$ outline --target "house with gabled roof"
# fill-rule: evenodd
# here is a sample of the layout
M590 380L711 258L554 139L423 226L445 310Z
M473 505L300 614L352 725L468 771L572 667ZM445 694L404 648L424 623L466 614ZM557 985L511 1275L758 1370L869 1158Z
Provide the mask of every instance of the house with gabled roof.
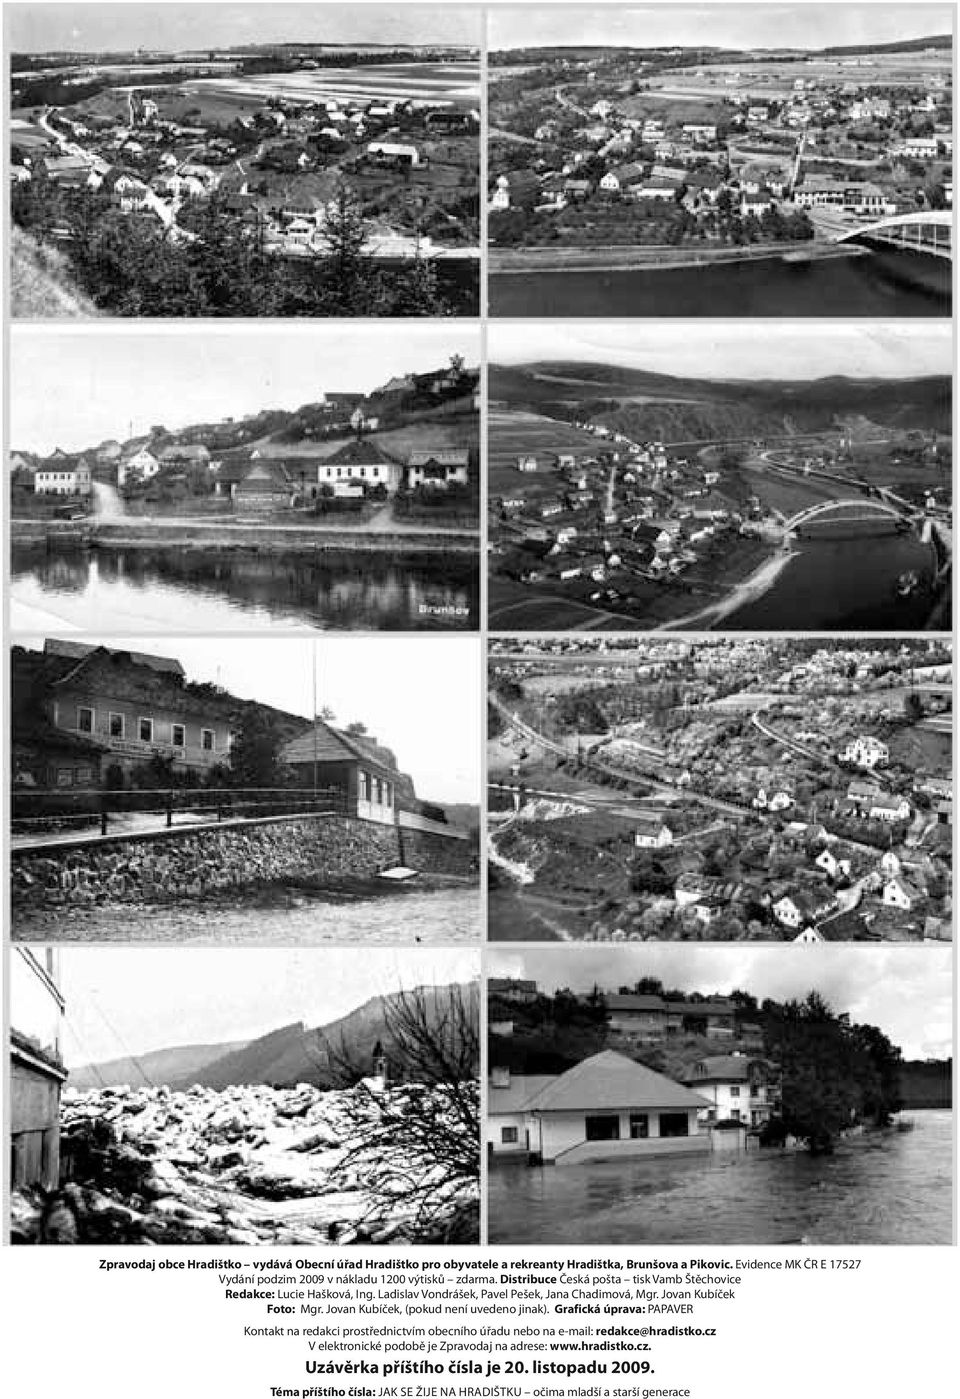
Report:
M258 512L282 510L292 508L297 495L297 489L283 461L266 458L252 460L247 470L233 488L232 496L235 508L242 512Z
M560 1166L605 1159L710 1151L710 1137L698 1129L698 1113L709 1108L710 1099L616 1051L605 1049L546 1082L534 1081L529 1093L505 1100L490 1095L488 1115L492 1136L506 1124L522 1129L524 1146L536 1160ZM509 1124L497 1119L497 1102L509 1105Z
M127 772L149 761L156 753L172 760L175 770L203 772L228 759L232 738L233 704L227 697L196 693L185 684L184 670L177 659L67 640L47 639L42 652L13 649L12 672L15 707L13 734L19 772L33 772L35 785L57 786L96 785L108 764Z
M400 771L394 754L370 736L347 732L317 718L314 724L292 739L281 750L281 761L292 770L300 786L340 791L346 814L388 825L396 825L399 808L416 809L417 800L412 779Z
M469 450L464 448L440 448L442 449L416 451L409 454L405 465L406 483L409 488L446 489L452 485L467 486L469 478Z
M710 1100L710 1106L701 1110L700 1121L708 1124L721 1121L738 1121L756 1129L770 1118L774 1107L771 1068L765 1060L735 1052L728 1055L709 1056L697 1062L684 1080L688 1087Z
M383 486L391 496L397 493L402 479L402 467L399 460L373 440L362 436L347 441L332 454L316 465L316 486L311 485L308 492L315 497L320 487L329 487L336 496L346 494L349 484L370 487Z

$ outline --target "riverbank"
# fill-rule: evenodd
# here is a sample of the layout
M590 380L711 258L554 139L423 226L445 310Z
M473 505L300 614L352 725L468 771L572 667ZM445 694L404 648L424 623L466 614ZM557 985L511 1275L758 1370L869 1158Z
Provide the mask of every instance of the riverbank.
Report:
M327 525L244 524L223 520L202 523L141 517L130 520L84 524L15 520L10 523L11 544L77 545L89 549L156 549L165 543L180 550L254 551L259 554L310 554L338 551L402 554L459 552L478 553L481 533L477 530L446 530L414 525L401 530L367 531Z
M728 596L695 612L673 621L662 623L662 631L688 629L705 623L710 630L744 606L761 598L774 587L795 556L795 551L789 550L766 560L746 578L734 586Z
M527 248L490 249L490 274L512 276L534 273L574 271L619 271L691 268L741 263L755 263L769 260L803 263L839 258L848 259L869 255L866 249L855 245L818 242L804 243L789 241L752 246L716 247L660 245L617 245L570 247L547 246Z

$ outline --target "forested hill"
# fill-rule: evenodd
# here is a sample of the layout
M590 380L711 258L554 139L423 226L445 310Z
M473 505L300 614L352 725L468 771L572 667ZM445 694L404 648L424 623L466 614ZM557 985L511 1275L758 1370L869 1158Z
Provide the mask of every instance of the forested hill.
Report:
M947 1060L903 1061L900 1072L900 1090L905 1109L939 1108L950 1108L952 1104L952 1058Z
M891 428L951 431L951 383L948 375L925 376L898 380L836 376L808 381L766 380L748 381L677 377L619 366L560 361L489 367L490 401L517 410L534 412L564 420L597 421L637 438L679 441L740 436L778 436L785 433L826 431L846 419L863 419Z

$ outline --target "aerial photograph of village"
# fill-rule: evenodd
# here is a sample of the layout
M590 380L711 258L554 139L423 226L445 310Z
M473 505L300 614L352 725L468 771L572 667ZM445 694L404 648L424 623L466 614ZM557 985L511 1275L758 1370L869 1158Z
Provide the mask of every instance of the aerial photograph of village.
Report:
M952 355L949 323L782 322L757 336L749 321L714 326L696 338L680 323L638 321L628 326L611 322L492 324L489 335L488 412L489 625L495 631L664 628L744 630L948 630L951 625L952 535Z
M489 105L487 214L490 255L489 308L495 316L948 316L951 308L953 10L947 5L733 4L707 8L679 3L638 7L492 6L488 18Z
M404 950L403 959L382 950L303 952L284 950L57 949L37 943L10 952L10 1238L19 1245L307 1245L324 1250L354 1244L425 1245L478 1243L480 1206L479 961L476 952Z
M940 944L952 939L953 772L952 645L947 639L767 638L680 640L581 637L490 640L488 671L488 786L489 937L502 941L648 942L661 940L788 943L881 942Z
M20 635L11 650L11 930L21 940L276 944L474 943L480 938L479 841L481 667L477 639L404 637L240 640L222 637L109 638Z
M120 326L92 355L81 330L51 338L42 329L19 327L13 332L8 465L12 622L15 629L99 627L115 631L226 633L266 628L475 631L479 622L479 329L449 321L410 324L399 345L392 325L256 325L237 338L228 323L199 328Z
M948 1245L952 1238L952 978L950 949L895 948L660 949L495 950L485 966L488 1022L486 1125L489 1242L509 1244Z
M402 316L477 315L479 284L480 15L462 6L257 4L237 7L172 3L158 8L140 4L12 5L7 40L10 59L11 314L26 318L118 316Z

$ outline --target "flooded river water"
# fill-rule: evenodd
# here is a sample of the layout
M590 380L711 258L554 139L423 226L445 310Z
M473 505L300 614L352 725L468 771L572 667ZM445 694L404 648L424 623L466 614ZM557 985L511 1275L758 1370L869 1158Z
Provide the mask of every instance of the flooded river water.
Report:
M842 1144L829 1158L767 1150L738 1155L724 1154L533 1168L513 1163L492 1167L489 1178L489 1234L490 1242L588 1244L773 1244L804 1241L821 1244L950 1244L952 1236L952 1175L951 1114L947 1111L922 1111L906 1114L915 1124L914 1131L869 1134Z

